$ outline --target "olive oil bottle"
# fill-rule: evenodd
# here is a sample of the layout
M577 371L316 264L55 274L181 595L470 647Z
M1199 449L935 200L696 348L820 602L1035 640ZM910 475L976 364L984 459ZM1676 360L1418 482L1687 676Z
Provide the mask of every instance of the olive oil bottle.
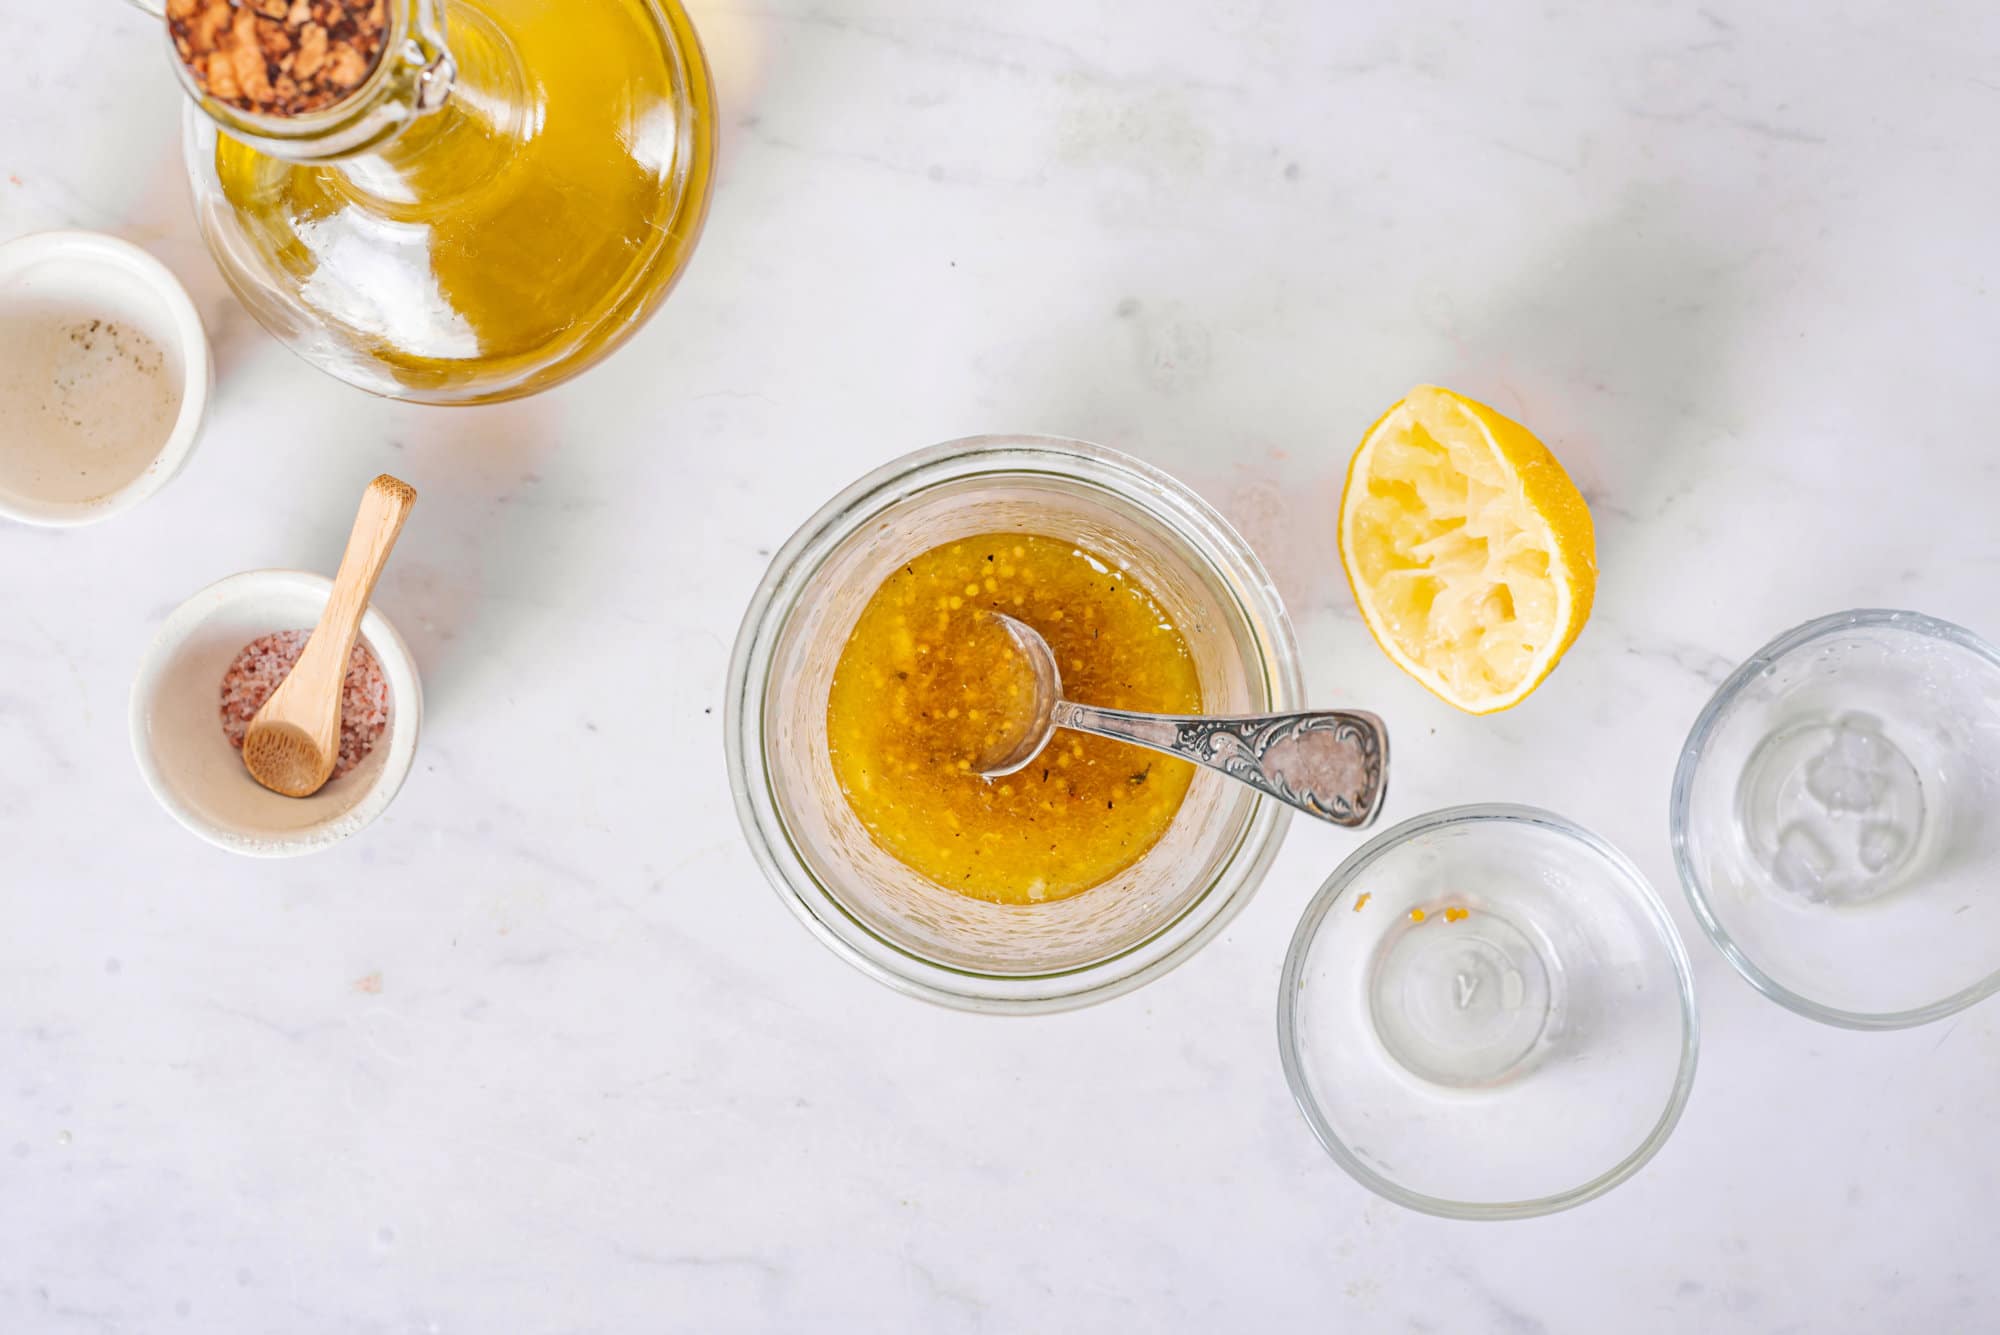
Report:
M384 0L382 54L362 85L333 105L292 116L254 114L213 96L191 77L186 146L202 233L233 289L258 320L307 360L351 384L390 397L447 405L489 402L534 393L572 377L612 352L656 310L692 254L706 211L714 159L714 95L699 40L676 0Z

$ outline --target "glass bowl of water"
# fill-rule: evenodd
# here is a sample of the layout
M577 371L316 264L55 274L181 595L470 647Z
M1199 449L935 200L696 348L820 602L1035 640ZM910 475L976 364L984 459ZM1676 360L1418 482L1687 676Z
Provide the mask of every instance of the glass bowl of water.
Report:
M1699 1040L1688 957L1662 903L1632 862L1597 836L1543 810L1491 805L1454 808L1418 817L1381 834L1341 864L1308 907L1286 957L1278 1007L1280 1053L1295 1099L1324 1148L1358 1181L1401 1205L1450 1218L1493 1219L1535 1216L1581 1204L1625 1180L1657 1152L1675 1126L1691 1088Z
M1681 755L1672 792L1670 828L1679 875L1704 929L1740 973L1764 994L1811 1019L1863 1030L1897 1028L1938 1020L2000 989L2000 767L2000 651L1963 627L1908 611L1856 610L1814 620L1775 639L1736 670L1700 714Z

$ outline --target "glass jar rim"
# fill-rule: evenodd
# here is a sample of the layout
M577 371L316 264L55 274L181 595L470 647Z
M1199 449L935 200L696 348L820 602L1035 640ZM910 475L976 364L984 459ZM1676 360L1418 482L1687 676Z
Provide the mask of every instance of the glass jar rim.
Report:
M1295 707L1303 692L1296 637L1275 585L1249 546L1221 514L1177 479L1133 457L1089 442L1053 436L997 434L962 438L915 451L877 468L838 493L805 522L775 555L748 606L732 654L724 713L725 748L738 818L758 866L788 908L825 946L862 972L900 992L945 1006L987 1013L1030 1014L1077 1008L1123 994L1173 969L1217 935L1242 907L1267 872L1287 829L1289 812L1267 798L1257 798L1240 836L1203 891L1141 943L1088 965L1031 975L985 974L928 960L879 935L848 910L805 864L780 812L767 765L764 718L771 661L786 623L826 562L854 532L893 505L967 477L1025 477L1095 488L1141 504L1227 586L1260 651L1256 663L1274 710Z
M1817 617L1783 632L1746 658L1716 689L1702 709L1683 744L1674 775L1669 804L1669 835L1676 871L1684 893L1705 935L1744 980L1768 999L1808 1019L1852 1030L1881 1031L1914 1027L1950 1016L2000 991L2000 966L1975 982L1927 1005L1885 1013L1852 1011L1819 1003L1790 989L1753 961L1724 925L1694 864L1688 833L1696 773L1713 734L1745 687L1774 662L1834 633L1858 629L1893 629L1943 641L1980 657L2000 671L2000 648L1961 625L1914 611L1885 608L1856 608Z

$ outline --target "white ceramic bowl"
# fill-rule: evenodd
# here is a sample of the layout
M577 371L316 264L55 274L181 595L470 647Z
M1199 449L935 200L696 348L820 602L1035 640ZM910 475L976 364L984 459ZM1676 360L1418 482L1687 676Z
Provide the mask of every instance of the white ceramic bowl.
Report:
M0 245L0 371L0 418L13 432L26 432L50 412L82 412L88 420L71 424L97 461L115 452L118 463L107 470L105 489L78 496L74 482L61 490L42 468L0 475L0 516L42 526L73 526L96 522L134 507L171 481L192 452L212 389L213 373L209 344L194 305L174 274L145 250L118 238L90 232L61 231L30 235ZM159 434L157 440L124 440L115 435L121 416L107 404L102 382L87 379L107 362L104 355L94 360L69 343L70 326L83 319L118 323L145 333L162 353L161 377L178 389L178 404L170 423L135 427ZM52 377L83 376L62 392L85 407L58 407ZM25 449L25 440L0 441L0 448Z
M303 571L261 570L231 576L197 593L168 617L145 654L133 685L130 726L135 756L148 788L174 818L205 840L232 852L255 857L286 857L324 850L365 827L383 812L398 793L413 763L422 715L420 679L406 644L379 610L371 607L364 616L360 635L379 663L390 691L390 717L385 733L361 764L305 800L288 798L264 789L251 778L221 729L219 700L221 679L243 646L268 632L315 626L330 593L330 579Z

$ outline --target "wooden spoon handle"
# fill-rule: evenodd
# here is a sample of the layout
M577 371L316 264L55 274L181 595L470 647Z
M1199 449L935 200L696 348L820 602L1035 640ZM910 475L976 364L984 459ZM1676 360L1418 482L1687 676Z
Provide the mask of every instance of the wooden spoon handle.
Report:
M327 603L315 629L285 685L302 698L337 698L360 625L378 580L415 501L417 492L408 484L388 474L376 476L365 491Z

